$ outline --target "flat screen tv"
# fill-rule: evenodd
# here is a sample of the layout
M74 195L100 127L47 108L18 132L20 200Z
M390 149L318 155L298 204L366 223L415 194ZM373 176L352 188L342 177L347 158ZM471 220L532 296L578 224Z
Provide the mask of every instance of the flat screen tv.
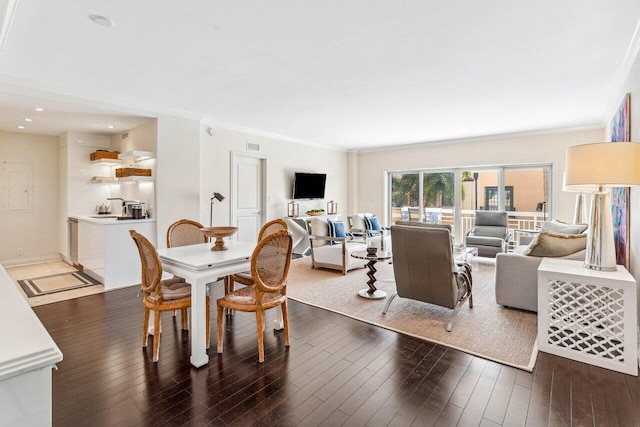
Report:
M323 199L325 194L326 174L320 173L307 173L295 172L293 192L293 199Z

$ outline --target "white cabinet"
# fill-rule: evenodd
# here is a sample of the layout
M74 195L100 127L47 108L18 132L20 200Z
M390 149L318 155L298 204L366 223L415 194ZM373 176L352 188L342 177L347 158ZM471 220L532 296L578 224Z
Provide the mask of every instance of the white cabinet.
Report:
M543 258L538 270L538 341L539 349L549 353L633 375L638 375L637 326L637 285L634 279L623 266L617 265L617 271L607 272L587 269L583 267L583 262L553 258Z
M77 216L79 223L78 261L83 267L85 272L103 283L106 290L139 284L141 280L141 267L139 254L134 242L130 235L129 230L135 230L146 237L155 245L156 241L156 225L155 220L146 219L138 220L128 220L106 219Z
M0 312L6 321L0 323L0 396L0 426L46 426L52 424L52 367L62 360L62 353L39 320L31 308L20 294L2 266L0 266Z

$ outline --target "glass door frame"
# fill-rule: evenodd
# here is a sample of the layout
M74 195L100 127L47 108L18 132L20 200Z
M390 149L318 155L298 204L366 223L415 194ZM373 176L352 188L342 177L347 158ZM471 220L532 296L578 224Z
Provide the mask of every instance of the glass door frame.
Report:
M546 207L546 211L549 219L553 218L553 163L534 163L530 164L517 164L482 166L474 166L443 168L431 168L400 170L391 170L385 171L386 175L385 204L390 226L391 224L393 205L391 198L392 178L393 174L410 174L417 173L419 176L419 221L424 222L424 202L423 193L424 173L454 173L454 192L455 196L454 207L454 240L457 245L464 241L462 234L462 172L469 171L473 172L488 171L495 171L498 176L498 206L504 206L505 200L505 173L510 170L533 169L543 169L546 173L548 179L546 183L545 193L547 194Z

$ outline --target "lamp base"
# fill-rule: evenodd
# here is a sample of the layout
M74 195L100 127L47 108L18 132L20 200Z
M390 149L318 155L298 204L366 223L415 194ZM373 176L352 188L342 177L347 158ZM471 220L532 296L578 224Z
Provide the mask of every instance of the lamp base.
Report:
M584 193L580 192L576 194L575 207L573 221L574 224L584 224L587 219L586 210L585 197Z
M591 204L585 260L584 267L589 269L603 271L617 271L611 207L609 197L609 192L598 191L593 193Z

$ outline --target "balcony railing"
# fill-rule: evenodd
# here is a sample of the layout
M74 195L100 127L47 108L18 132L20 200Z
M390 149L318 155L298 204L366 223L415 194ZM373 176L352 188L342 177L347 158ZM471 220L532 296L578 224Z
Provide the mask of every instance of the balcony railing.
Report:
M522 236L531 234L526 230L535 230L540 227L544 221L543 212L536 212L514 211L508 213L509 221L509 228L511 232L511 240L508 245L513 248ZM475 210L462 210L462 231L461 235L465 236L468 231L474 226ZM450 224L454 228L454 216L453 209L442 208L441 224ZM418 221L420 216L419 208L415 207L408 207L410 220L414 221ZM401 207L394 207L392 210L392 224L402 219Z

